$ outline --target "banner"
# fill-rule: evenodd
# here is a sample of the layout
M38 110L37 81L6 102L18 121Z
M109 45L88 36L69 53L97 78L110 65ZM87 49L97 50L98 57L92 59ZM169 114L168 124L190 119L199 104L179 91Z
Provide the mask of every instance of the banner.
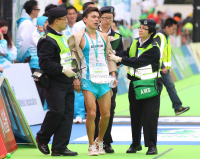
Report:
M200 49L200 43L190 43L190 48L191 46L192 53L194 57L194 59L195 59L199 69L200 71L200 52L199 47Z
M181 48L177 47L172 47L172 54L173 54L176 61L181 71L184 76L184 78L191 76L193 73L187 61L184 56L182 51Z
M123 20L124 18L124 11L123 7L124 9L124 4L123 0L112 0L110 5L114 7L115 9L115 18L113 18L117 21Z
M170 55L173 57L171 57L172 63L172 71L174 75L173 77L172 75L174 81L175 79L178 80L182 80L184 77L177 64L173 55L174 54Z
M44 119L45 113L42 106L38 93L35 83L32 77L31 78L32 74L29 65L30 64L21 63L19 64L11 64L11 67L8 68L4 70L3 74L8 80L19 104L27 120L29 125L35 125L40 124L42 123Z
M5 107L3 98L2 93L0 90L0 158L5 158L7 153L11 153L15 151L18 147L16 143L16 141L12 131L11 125L7 111ZM3 79L1 77L0 81L1 85L3 83Z
M195 60L193 56L192 55L191 50L189 46L182 46L181 48L186 59L192 70L194 74L198 74L199 72L199 70Z

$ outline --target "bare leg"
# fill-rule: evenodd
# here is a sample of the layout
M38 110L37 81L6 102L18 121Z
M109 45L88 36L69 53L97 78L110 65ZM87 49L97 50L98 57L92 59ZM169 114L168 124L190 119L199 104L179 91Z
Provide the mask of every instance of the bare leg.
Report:
M94 137L95 125L94 121L96 117L96 98L90 91L84 90L83 89L84 98L86 106L87 112L86 122L86 126L88 137L89 143L90 145L94 145Z
M108 126L110 115L110 111L111 99L111 95L110 91L105 94L99 99L98 100L98 101L100 112L101 117L99 126L98 141L103 141L103 138Z

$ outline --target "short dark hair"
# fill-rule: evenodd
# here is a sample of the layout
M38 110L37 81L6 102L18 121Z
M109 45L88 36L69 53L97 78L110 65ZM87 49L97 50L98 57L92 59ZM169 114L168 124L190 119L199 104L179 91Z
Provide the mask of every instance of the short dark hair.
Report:
M52 8L57 7L57 5L51 4L47 5L45 8L45 12L46 12Z
M168 27L166 26L170 27L174 24L177 25L177 21L172 18L168 18L165 22L164 24L164 28Z
M74 6L70 6L66 8L67 12L68 15L68 10L72 9L76 10L74 11L77 12L77 10Z
M62 0L62 3L65 3L69 0Z
M149 30L148 31L149 35L151 33L153 33L151 36L152 39L156 34L156 28L154 27L149 27L148 25Z
M83 7L83 11L85 11L89 5L93 4L94 6L94 2L87 2L85 3L84 3Z
M48 21L49 25L53 24L55 20L56 19L58 18L55 18L48 16Z
M161 11L157 11L157 15L159 14L163 14L162 13Z
M86 17L87 18L89 13L94 12L98 12L100 16L100 12L98 8L96 7L88 7L83 13L83 18Z
M26 11L26 13L30 15L33 9L34 11L35 8L38 4L39 3L35 0L30 0L26 2L25 3L23 7Z

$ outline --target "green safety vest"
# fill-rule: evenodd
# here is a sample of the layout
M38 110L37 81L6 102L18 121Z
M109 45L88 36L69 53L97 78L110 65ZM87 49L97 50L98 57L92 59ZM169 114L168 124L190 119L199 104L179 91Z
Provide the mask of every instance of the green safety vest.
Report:
M116 39L120 38L120 35L116 33L114 35L114 39Z
M155 38L159 36L161 41L160 47L160 51L162 56L162 60L164 64L167 69L170 69L171 65L171 51L170 40L169 36L167 39L165 35L161 33L157 33L154 37Z
M66 36L64 35L61 36L50 33L47 33L47 37L48 36L55 40L57 43L60 49L60 63L63 67L63 69L64 69L68 67L72 67L72 58L69 47L68 45Z
M150 79L152 79L158 77L156 76L161 77L160 72L161 71L157 71L153 72L153 70L151 64L149 65L135 69L131 67L129 67L128 73L130 76L134 76L141 79L141 80ZM136 57L137 45L138 39L134 39L134 40L131 45L129 52L129 57L132 58L132 57ZM150 44L145 48L138 48L138 57L148 50L152 48L153 46L154 45ZM160 68L161 66L161 60L159 62L160 64ZM158 44L157 47L159 47Z

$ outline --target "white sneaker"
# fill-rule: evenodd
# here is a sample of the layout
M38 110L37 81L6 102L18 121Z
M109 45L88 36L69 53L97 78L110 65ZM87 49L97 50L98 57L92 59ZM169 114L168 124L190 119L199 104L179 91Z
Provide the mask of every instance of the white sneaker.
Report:
M95 143L98 154L103 155L105 154L105 150L103 148L103 141L98 141L98 138L96 138Z
M90 145L88 149L88 155L91 156L98 156L98 153L95 145Z
M76 124L81 124L82 122L82 117L78 117L78 116L72 121Z

